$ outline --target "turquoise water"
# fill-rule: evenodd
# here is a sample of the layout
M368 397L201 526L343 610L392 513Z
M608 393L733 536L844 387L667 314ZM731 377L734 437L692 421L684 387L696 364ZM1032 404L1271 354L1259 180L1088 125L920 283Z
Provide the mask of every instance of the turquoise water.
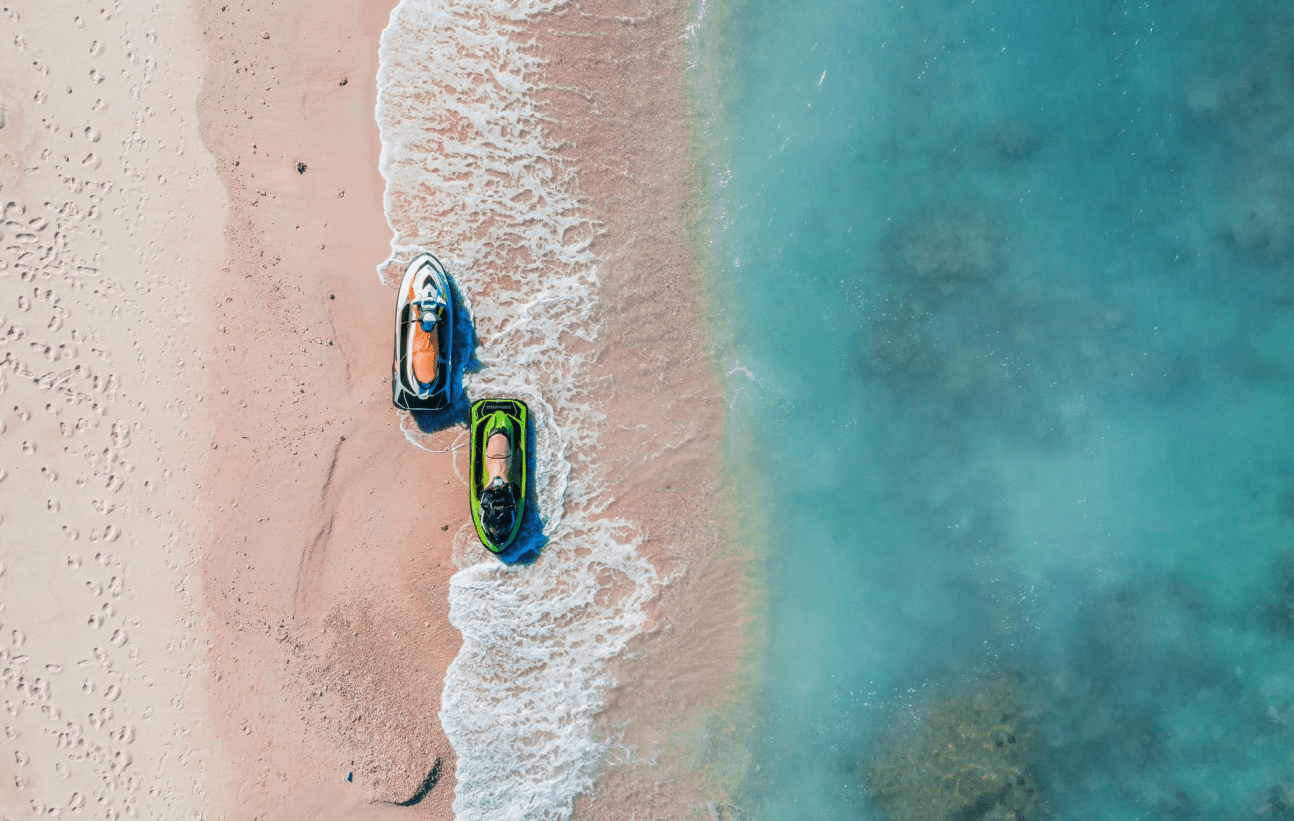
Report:
M926 818L1294 818L1294 288L1294 8L1281 2L1103 2L727 0L701 10L693 74L706 152L704 236L711 269L715 329L730 402L729 455L746 488L770 501L750 519L765 523L767 610L752 768L730 813L756 819ZM954 725L984 751L983 771L1011 771L1012 791L974 785L929 760Z

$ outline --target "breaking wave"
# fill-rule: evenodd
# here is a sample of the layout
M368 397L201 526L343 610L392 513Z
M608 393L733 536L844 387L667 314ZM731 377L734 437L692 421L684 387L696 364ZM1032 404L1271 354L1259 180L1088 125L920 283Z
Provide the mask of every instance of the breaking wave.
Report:
M455 813L458 819L566 819L577 794L590 788L606 743L597 737L593 723L609 687L608 664L646 624L648 604L662 584L652 565L639 553L640 536L629 522L604 517L607 496L595 459L603 417L592 394L595 383L589 358L597 332L598 261L590 249L596 226L582 212L570 172L551 144L533 96L545 63L526 31L529 23L563 5L558 2L479 0L401 0L381 38L377 113L382 142L381 171L386 180L385 210L394 234L391 256L378 271L388 287L397 284L405 263L424 248L440 256L471 301L483 369L464 377L470 397L509 396L524 399L534 416L537 492L547 545L539 561L524 567L504 567L478 547L466 551L472 528L459 532L455 554L485 558L457 572L450 584L450 619L463 636L462 650L447 672L440 721L458 756Z

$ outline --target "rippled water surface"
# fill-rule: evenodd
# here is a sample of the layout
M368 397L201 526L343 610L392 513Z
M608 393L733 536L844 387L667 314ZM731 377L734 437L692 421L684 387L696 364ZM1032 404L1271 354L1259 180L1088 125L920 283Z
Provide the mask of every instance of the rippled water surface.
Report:
M693 80L703 119L706 229L717 339L731 405L729 450L767 549L765 644L752 769L730 814L762 819L1195 818L1294 818L1294 130L1294 7L1279 2L1194 0L1173 3L831 0L716 0L700 10Z

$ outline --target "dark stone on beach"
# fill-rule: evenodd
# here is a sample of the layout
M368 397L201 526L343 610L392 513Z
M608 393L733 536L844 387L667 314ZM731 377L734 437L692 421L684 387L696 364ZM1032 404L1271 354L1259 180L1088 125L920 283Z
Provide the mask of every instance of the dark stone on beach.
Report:
M299 174L304 174L307 168L306 163L302 162L298 162L296 168Z

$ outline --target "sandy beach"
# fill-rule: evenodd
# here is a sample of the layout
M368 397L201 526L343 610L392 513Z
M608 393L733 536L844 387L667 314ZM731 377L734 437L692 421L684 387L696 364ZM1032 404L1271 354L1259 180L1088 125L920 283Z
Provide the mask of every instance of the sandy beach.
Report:
M453 817L458 757L443 728L442 686L464 640L450 620L451 578L495 561L472 545L460 428L415 435L390 404L390 313L395 295L377 271L392 254L375 110L380 38L395 1L328 0L305 14L248 2L193 2L176 9L90 8L68 2L16 4L4 12L14 36L0 62L0 260L0 681L6 749L0 757L0 816L86 810L96 817L249 818ZM594 227L586 247L597 273L587 334L576 346L598 423L591 452L564 452L576 480L597 474L596 495L570 500L639 533L633 548L655 576L641 627L584 706L597 712L596 785L571 806L577 817L684 817L722 794L679 739L725 701L741 658L742 563L722 547L730 525L721 462L723 407L703 320L703 284L690 242L694 187L684 67L685 6L610 2L597 9L566 6L511 21L510 35L534 61L531 96L580 223ZM468 271L453 269L469 252L439 247L462 287L477 282L478 330L494 327L488 295L508 287L509 225L485 225L484 240L505 249ZM455 237L450 209L417 227L426 237ZM605 577L587 595L616 597L616 578ZM562 559L559 537L533 567Z
M183 56L201 51L201 33L191 18L64 3L7 6L5 45L0 65L2 246L0 324L4 341L0 415L0 615L4 638L0 661L5 752L0 757L0 807L5 818L83 812L99 817L193 817L220 803L229 763L216 746L217 731L209 701L205 601L195 568L206 525L202 484L211 423L206 371L217 354L202 343L203 317L212 302L206 275L222 256L225 196L199 135L193 104L201 83L201 66Z

